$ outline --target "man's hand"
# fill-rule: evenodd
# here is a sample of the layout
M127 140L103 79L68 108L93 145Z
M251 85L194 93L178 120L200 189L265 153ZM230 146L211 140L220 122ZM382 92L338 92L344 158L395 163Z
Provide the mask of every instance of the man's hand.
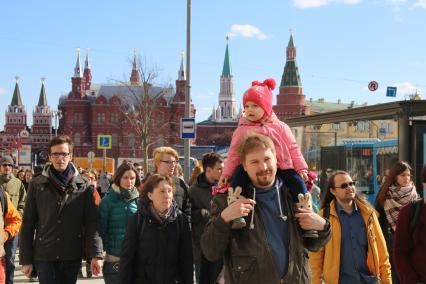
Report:
M204 217L211 215L210 214L208 210L203 208L201 210L201 215Z
M102 260L97 258L92 258L91 263L91 268L93 275L97 276L101 273L102 265Z
M248 216L251 211L253 210L254 206L255 203L256 204L255 200L242 198L243 199L239 199L230 205L222 211L221 216L225 222L229 222L234 219L246 216Z
M307 230L315 230L320 231L324 230L325 224L326 224L326 220L322 217L315 213L309 210L303 209L297 209L298 212L295 215L302 229Z
M21 270L22 273L28 278L30 278L33 268L33 265L31 264L29 265L22 265Z

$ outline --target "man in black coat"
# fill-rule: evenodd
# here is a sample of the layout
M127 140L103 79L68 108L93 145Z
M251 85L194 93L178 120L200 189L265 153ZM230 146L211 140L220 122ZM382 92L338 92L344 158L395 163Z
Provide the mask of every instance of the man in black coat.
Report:
M216 280L222 268L222 260L212 263L210 262L202 256L201 247L200 243L202 234L206 225L210 218L210 214L212 195L212 186L217 185L217 183L220 178L224 164L223 158L219 154L211 152L204 155L202 160L202 164L204 168L204 172L198 175L194 184L190 187L189 192L190 202L192 207L191 214L193 249L194 260L197 283L215 283ZM200 277L200 268L202 272Z
M51 163L44 168L43 173L32 180L29 186L27 198L20 235L20 261L22 272L29 278L34 265L37 271L40 284L47 283L67 284L76 283L78 272L80 268L85 241L88 245L88 255L92 260L92 270L94 275L99 275L102 256L102 244L98 233L99 229L98 216L92 193L88 188L89 184L79 173L76 167L71 162L73 145L69 136L61 135L49 141L49 158Z

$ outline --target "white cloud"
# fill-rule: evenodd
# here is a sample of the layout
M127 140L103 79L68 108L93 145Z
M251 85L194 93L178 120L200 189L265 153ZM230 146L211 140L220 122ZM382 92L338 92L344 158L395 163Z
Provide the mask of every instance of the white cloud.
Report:
M267 38L267 35L263 33L260 29L252 25L246 24L241 25L237 24L231 26L231 30L228 34L229 37L232 38L239 36L251 38L255 38L259 40L263 40Z
M8 92L7 91L5 88L1 88L0 86L0 96L4 95Z
M418 8L426 8L426 0L418 0L413 6L413 7Z
M295 7L302 9L312 8L316 8L328 5L335 3L342 4L350 5L354 5L358 4L362 2L362 0L293 0L293 3Z
M397 88L397 94L402 95L412 95L416 93L416 90L421 91L421 89L417 87L413 84L411 82L405 81L407 82L397 83L392 86L398 87Z

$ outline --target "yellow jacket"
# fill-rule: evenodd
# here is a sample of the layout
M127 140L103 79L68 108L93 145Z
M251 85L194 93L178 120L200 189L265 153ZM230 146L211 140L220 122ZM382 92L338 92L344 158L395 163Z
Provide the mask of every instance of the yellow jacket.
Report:
M311 252L309 255L309 261L312 273L312 284L321 284L323 279L327 284L339 283L340 259L341 237L341 225L335 207L335 199L330 204L330 214L329 218L332 232L330 241L318 252ZM368 241L367 265L371 274L376 276L380 279L380 283L392 283L391 276L391 270L389 261L389 257L385 241L374 209L365 202L356 199L355 202L360 212L366 226L367 237ZM323 216L324 208L318 213Z

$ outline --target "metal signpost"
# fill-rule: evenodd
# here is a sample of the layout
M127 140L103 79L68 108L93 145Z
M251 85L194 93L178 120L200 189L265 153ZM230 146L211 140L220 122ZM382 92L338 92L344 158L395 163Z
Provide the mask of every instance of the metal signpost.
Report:
M106 150L112 148L112 136L110 135L103 135L101 134L97 136L97 148L99 149L103 149L102 169L102 170L105 174L106 170Z

